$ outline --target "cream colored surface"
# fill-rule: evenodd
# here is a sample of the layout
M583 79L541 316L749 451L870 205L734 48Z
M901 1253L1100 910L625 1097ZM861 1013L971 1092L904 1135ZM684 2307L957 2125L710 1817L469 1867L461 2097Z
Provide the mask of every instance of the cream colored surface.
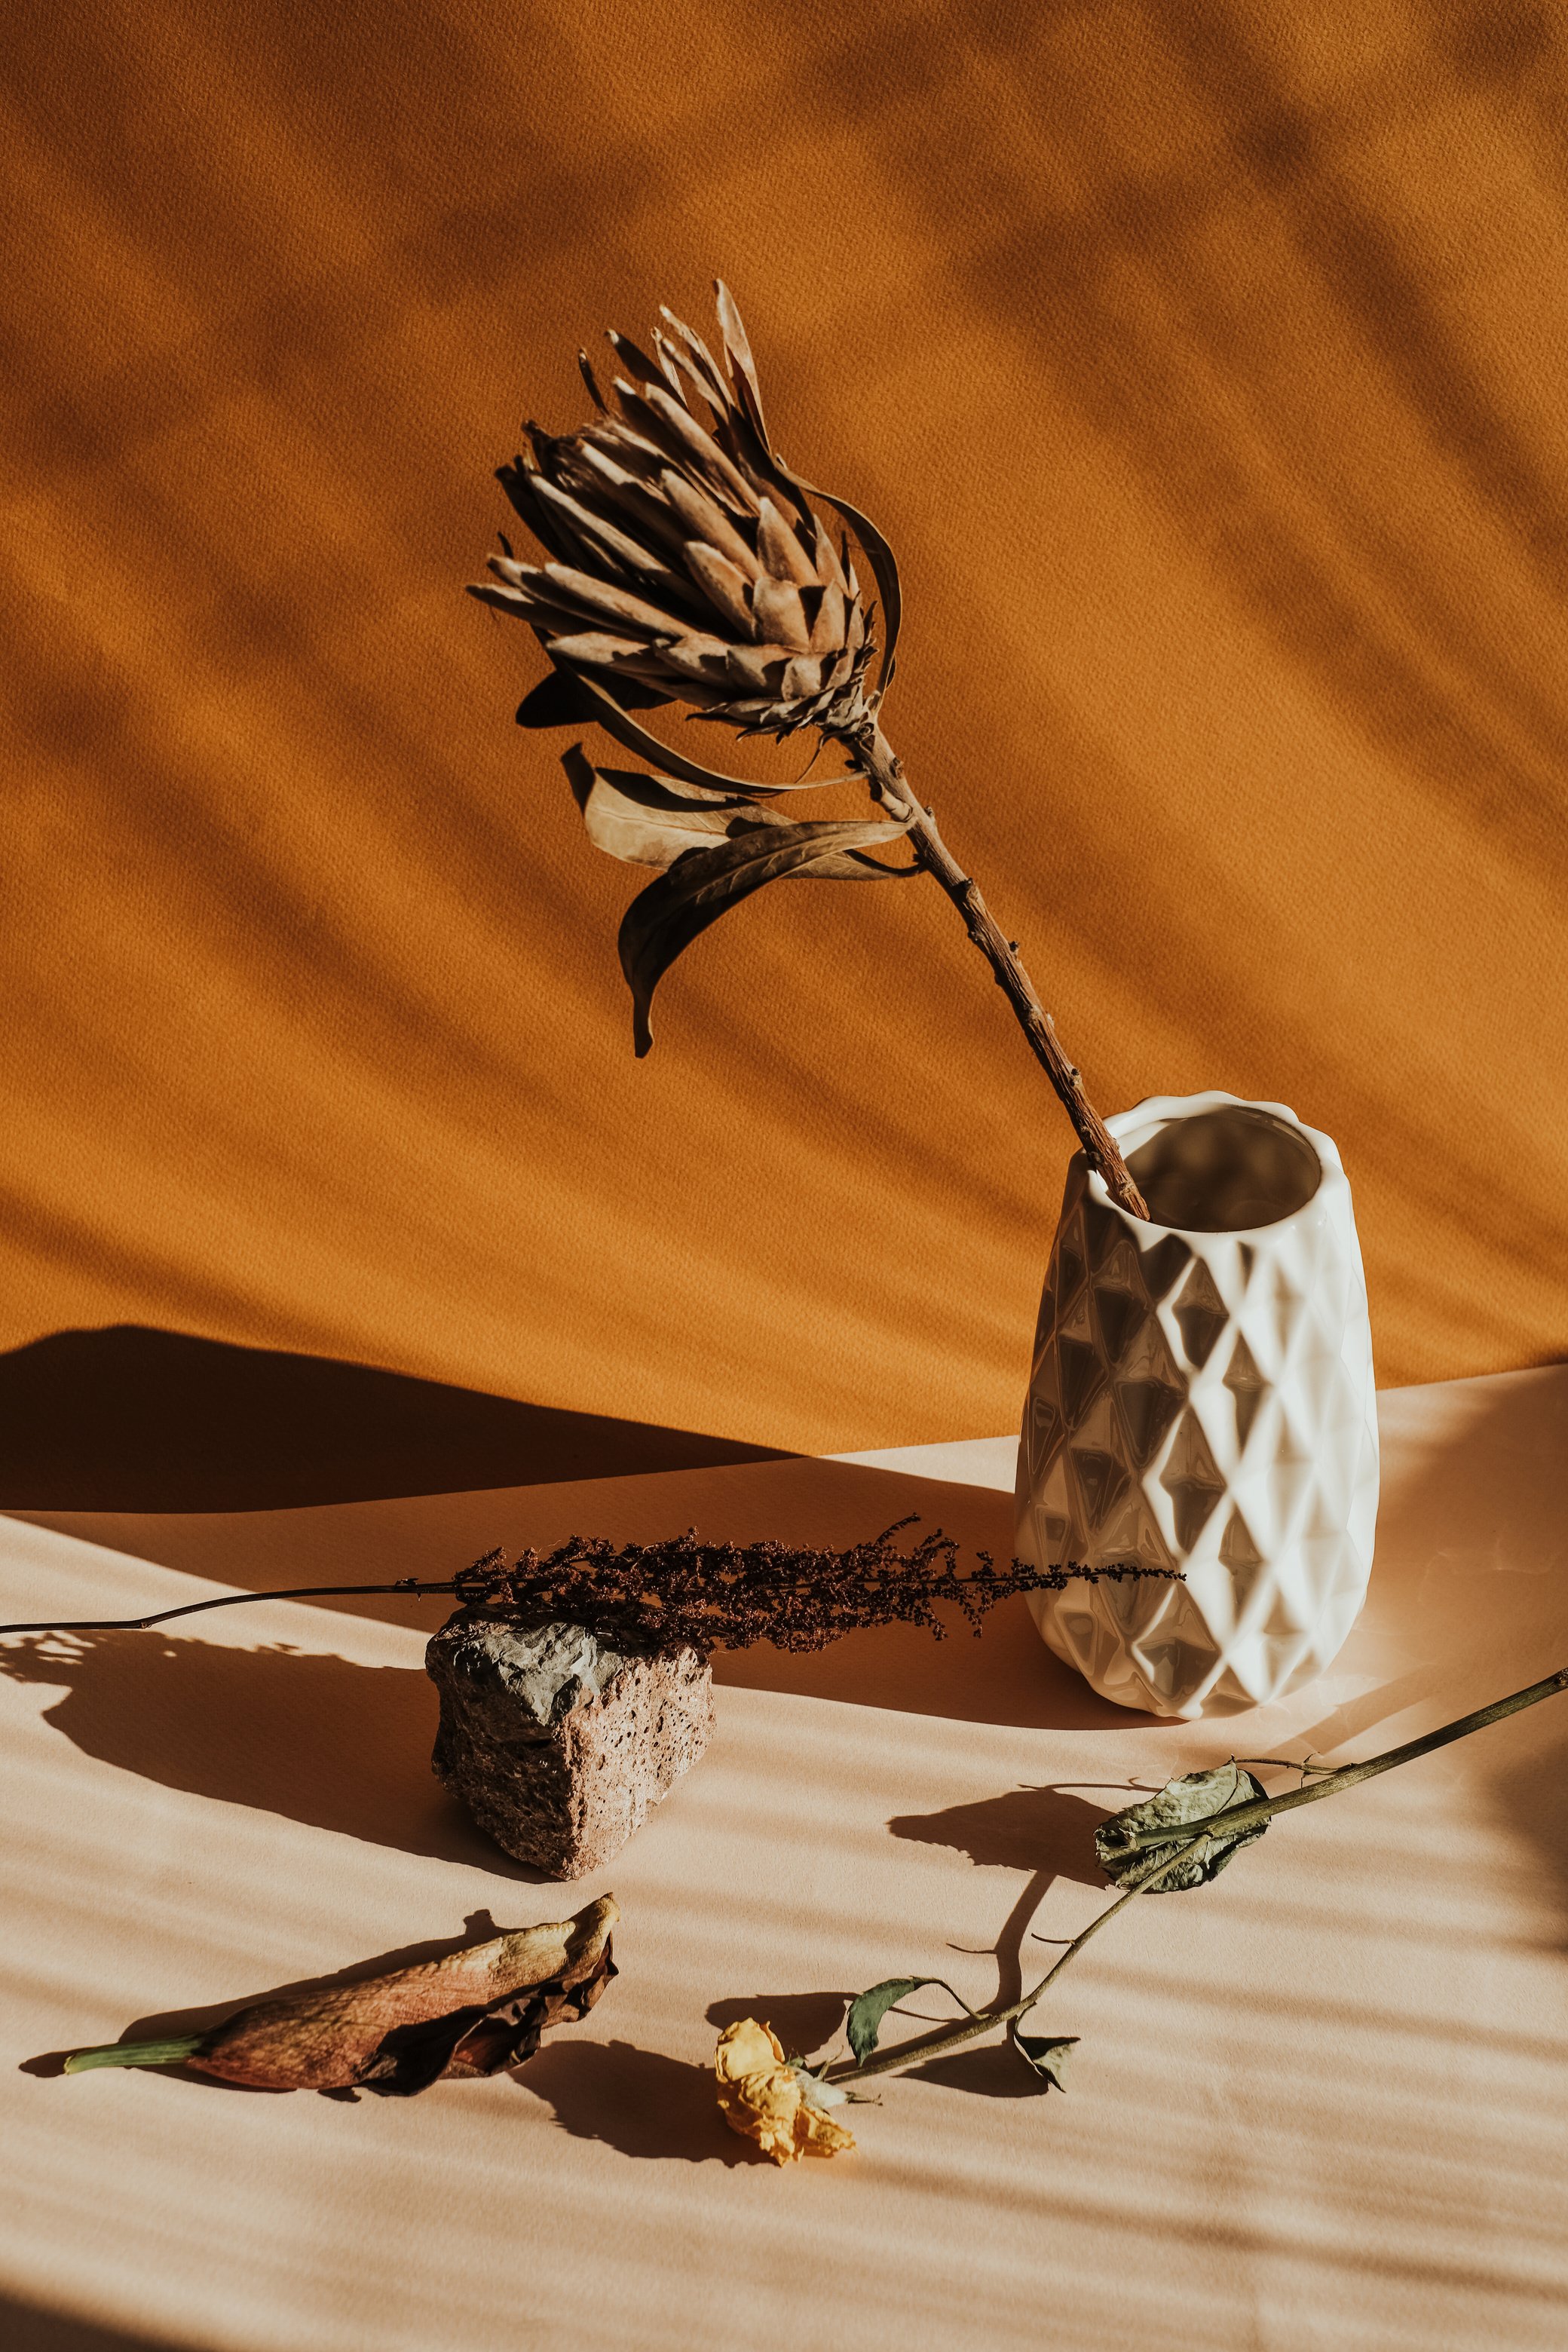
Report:
M781 2176L750 2158L716 2116L708 2072L718 2021L752 2011L805 2042L837 2016L836 1995L894 1972L939 1969L978 2001L1016 1980L1021 1934L1067 1935L1099 1907L1089 1830L1127 1789L1230 1753L1363 1755L1568 1663L1568 1370L1384 1395L1385 1508L1369 1608L1331 1675L1285 1704L1222 1724L1155 1725L1109 1708L1044 1651L1018 1604L977 1645L891 1632L802 1661L755 1654L722 1664L715 1745L604 1879L623 1905L619 1978L584 2030L561 2034L517 2079L437 2089L413 2104L255 2095L150 2074L39 2079L20 2063L185 2005L226 2003L421 1940L551 1915L559 1895L509 1871L444 1803L424 1764L435 1709L408 1602L372 1616L282 1603L26 1663L0 1686L5 1806L0 2221L6 2345L31 2352L102 2352L143 2341L220 2352L508 2352L563 2338L655 2352L726 2352L752 2340L870 2351L1059 2346L1067 2352L1450 2352L1561 2346L1568 2330L1567 1698L1282 1824L1206 1892L1135 1906L1067 1979L1050 2017L1083 2040L1069 2096L1029 2097L1006 2054L975 2052L855 2113L858 2154ZM201 1577L261 1583L448 1568L493 1540L544 1542L571 1529L855 1533L913 1507L1000 1551L1009 1539L1009 1448L982 1444L857 1463L790 1462L583 1486L223 1517L4 1523L4 1613L151 1608L202 1591Z

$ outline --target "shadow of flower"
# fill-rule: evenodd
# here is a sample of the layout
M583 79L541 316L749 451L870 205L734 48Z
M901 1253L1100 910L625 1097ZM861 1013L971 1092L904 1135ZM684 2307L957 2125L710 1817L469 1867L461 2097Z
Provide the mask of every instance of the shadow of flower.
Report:
M559 2126L575 2137L603 2142L630 2158L736 2166L763 2159L747 2151L724 2124L717 2105L712 2067L681 2061L622 2042L602 2043L561 2040L549 2043L513 2074L520 2086L551 2105Z
M823 1991L769 1996L759 1994L724 1999L710 2004L705 2015L717 2031L750 2017L769 2024L788 2054L810 2056L839 2033L853 1992Z

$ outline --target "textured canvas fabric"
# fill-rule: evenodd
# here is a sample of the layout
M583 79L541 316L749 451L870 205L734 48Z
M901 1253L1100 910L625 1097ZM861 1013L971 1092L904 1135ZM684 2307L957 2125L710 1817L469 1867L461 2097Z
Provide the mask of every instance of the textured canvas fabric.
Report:
M642 334L662 299L700 321L714 270L740 295L789 459L866 507L902 555L908 619L888 732L1025 955L1100 1109L1207 1087L1284 1101L1338 1140L1356 1193L1381 1379L1415 1381L1550 1358L1568 1332L1568 1118L1563 1088L1568 540L1568 16L1527 5L816 5L309 0L16 0L4 40L5 800L0 1346L117 1321L374 1364L497 1395L784 1446L843 1447L994 1431L1015 1418L1070 1130L935 886L776 888L724 919L664 985L656 1052L637 1066L613 935L637 877L587 846L549 739L510 723L540 664L526 634L463 599L506 512L490 476L530 413L563 428L583 411L574 352L607 323Z

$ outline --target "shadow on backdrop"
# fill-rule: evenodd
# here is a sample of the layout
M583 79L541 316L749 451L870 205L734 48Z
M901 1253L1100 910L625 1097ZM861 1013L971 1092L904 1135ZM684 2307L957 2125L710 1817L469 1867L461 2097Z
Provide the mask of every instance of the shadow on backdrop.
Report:
M777 1450L616 1418L528 1403L342 1360L237 1346L165 1330L129 1325L55 1333L0 1357L0 1509L174 1511L254 1510L533 1485L784 1458Z
M87 2319L0 2296L0 2338L10 2352L175 2352L169 2339L161 2335L130 2334ZM179 2352L203 2352L195 2339L184 2338Z

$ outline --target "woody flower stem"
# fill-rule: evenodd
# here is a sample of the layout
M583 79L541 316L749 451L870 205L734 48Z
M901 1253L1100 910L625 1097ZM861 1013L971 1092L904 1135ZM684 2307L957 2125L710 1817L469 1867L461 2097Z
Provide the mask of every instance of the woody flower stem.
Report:
M862 2065L844 2059L825 2069L827 2081L857 2081L942 2056L1026 2014L1089 1941L1136 1896L1151 1890L1209 1839L1226 1840L1265 1826L1273 1816L1339 1793L1568 1690L1567 1667L1515 1694L1471 1712L1427 1734L1366 1760L1331 1770L1312 1767L1321 1776L1298 1789L1273 1798L1238 1804L1186 1823L1172 1823L1129 1835L1124 1849L1131 1864L1117 1875L1124 1892L1068 1944L1041 1980L1017 2001L1005 2008L976 2013L963 2023L873 2054ZM1154 1848L1142 1864L1132 1857Z
M897 2071L927 2059L944 2055L1025 2015L1089 1941L1137 1895L1152 1888L1188 1855L1184 1845L1142 1870L1137 1882L1101 1913L1067 1946L1040 1981L1022 1998L1006 2008L977 2013L964 2024L876 2053L858 2065L851 2057L824 2069L826 2081L859 2081L869 2076Z
M943 843L931 811L921 804L875 719L871 719L847 740L876 800L900 822L908 820L908 836L919 865L937 880L960 912L970 939L986 959L1027 1040L1069 1117L1090 1165L1101 1176L1113 1198L1131 1213L1147 1221L1150 1212L1117 1144L1087 1097L1078 1068L1070 1063L1016 949L991 914L975 882L963 870Z

